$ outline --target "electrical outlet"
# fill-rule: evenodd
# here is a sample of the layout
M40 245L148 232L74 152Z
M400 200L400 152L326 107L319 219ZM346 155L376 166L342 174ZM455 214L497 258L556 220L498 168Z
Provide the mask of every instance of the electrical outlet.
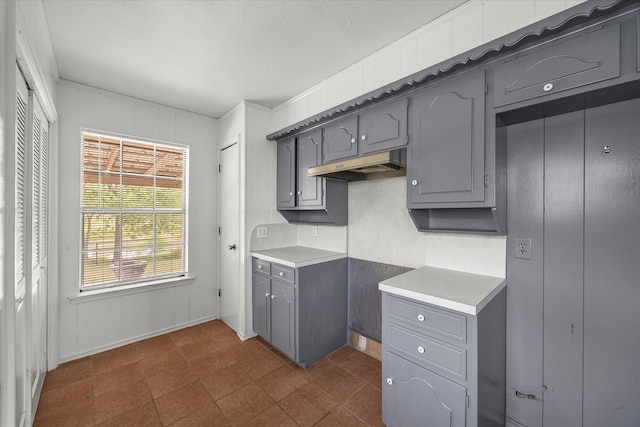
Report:
M257 230L257 238L265 238L268 236L267 227L262 227L258 226L256 232Z
M317 226L312 226L312 236L317 238L318 234Z
M515 250L514 254L515 258L519 259L532 260L531 238L515 238Z

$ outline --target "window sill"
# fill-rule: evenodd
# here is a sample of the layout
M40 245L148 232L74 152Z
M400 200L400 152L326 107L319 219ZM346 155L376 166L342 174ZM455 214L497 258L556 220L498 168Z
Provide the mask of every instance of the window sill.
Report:
M188 285L194 281L195 277L191 276L182 276L173 278L163 279L147 282L102 289L89 291L84 291L80 292L76 295L68 297L70 304L77 304L99 300L112 298L163 289L173 287Z

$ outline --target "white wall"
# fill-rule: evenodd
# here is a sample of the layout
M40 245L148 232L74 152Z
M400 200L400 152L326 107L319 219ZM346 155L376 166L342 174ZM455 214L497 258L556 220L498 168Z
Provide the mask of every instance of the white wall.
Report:
M59 340L61 362L97 352L145 337L217 317L217 289L215 265L218 247L215 229L217 222L217 175L213 166L217 160L216 146L217 120L212 118L68 82L62 80L58 86L58 110L60 118L60 143L59 202L62 210L59 221L60 280L59 285ZM68 298L78 294L80 263L80 131L83 127L107 132L184 144L190 146L189 181L189 228L188 243L189 275L194 277L193 283L104 299L71 303Z
M267 141L265 137L269 131L272 120L272 110L247 101L242 101L219 119L218 141L221 146L235 138L239 138L240 168L239 182L241 202L240 210L241 222L240 239L242 243L240 247L239 284L238 319L238 335L244 339L253 335L252 327L251 292L251 265L249 251L252 231L258 224L285 222L283 218L277 213L275 203L275 180L276 150L275 143Z
M472 0L298 95L274 108L273 132L440 62L582 2L582 0L496 0L478 1ZM504 277L506 272L506 250L504 237L424 233L417 232L406 210L406 183L404 177L376 181L349 183L349 196L348 252L350 257L410 267L429 265L476 273Z

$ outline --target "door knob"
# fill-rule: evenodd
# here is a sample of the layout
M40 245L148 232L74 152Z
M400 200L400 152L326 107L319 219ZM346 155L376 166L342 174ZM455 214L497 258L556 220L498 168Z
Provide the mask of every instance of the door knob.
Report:
M236 246L237 245L233 244L228 246L228 250L236 250Z

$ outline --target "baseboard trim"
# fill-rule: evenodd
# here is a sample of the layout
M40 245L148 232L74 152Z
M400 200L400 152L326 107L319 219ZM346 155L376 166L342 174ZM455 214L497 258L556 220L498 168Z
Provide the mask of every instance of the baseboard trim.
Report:
M377 341L360 334L359 333L349 329L349 345L355 349L364 353L378 360L382 361L382 345Z
M60 364L76 360L81 358L127 345L136 342L171 332L193 326L210 321L219 319L219 316L210 316L191 321L165 328L149 333L130 338L131 339L122 340L108 345L102 346L83 352L72 355L62 357L58 360ZM241 340L243 338L238 335Z

